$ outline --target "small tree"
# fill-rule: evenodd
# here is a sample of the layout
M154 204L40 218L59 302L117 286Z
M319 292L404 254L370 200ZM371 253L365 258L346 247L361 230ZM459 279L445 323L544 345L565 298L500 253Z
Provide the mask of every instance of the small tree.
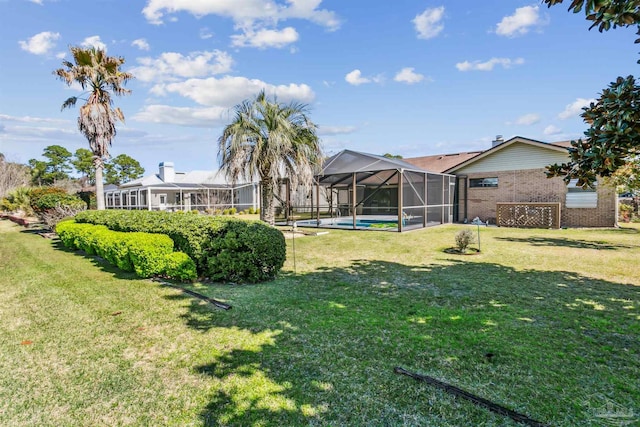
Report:
M145 171L138 161L125 154L120 154L105 164L106 174L106 184L114 184L118 185L141 177Z
M43 155L47 160L47 166L46 170L47 180L52 183L59 180L68 179L71 171L71 163L72 153L64 147L59 145L52 145L44 148Z
M465 229L458 232L455 236L456 247L460 253L466 253L468 249L471 244L475 243L475 239L474 234L471 230Z
M95 172L93 159L93 155L91 151L85 148L78 148L74 154L74 158L71 163L72 163L77 172L83 176L89 184L95 184Z

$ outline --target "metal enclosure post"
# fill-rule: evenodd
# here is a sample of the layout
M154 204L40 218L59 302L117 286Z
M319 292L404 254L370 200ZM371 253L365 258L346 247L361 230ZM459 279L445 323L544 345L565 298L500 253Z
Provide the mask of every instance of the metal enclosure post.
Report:
M427 189L428 177L427 173L424 173L423 175L424 195L424 205L423 212L424 210L423 219L423 228L427 228L427 216L428 210Z
M357 218L356 207L357 203L356 202L356 173L354 172L352 176L352 209L353 225L353 229L356 229Z
M402 170L398 170L398 177L399 180L398 185L398 232L402 232L403 209L403 181L404 175Z
M319 227L320 221L320 187L319 182L316 182L316 210L317 208L316 217L316 223L317 227Z

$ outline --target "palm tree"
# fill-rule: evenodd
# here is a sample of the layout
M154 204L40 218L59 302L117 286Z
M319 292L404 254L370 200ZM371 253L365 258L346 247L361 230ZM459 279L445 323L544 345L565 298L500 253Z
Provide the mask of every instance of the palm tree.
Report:
M103 183L103 175L104 161L109 155L108 151L116 132L115 122L119 120L124 122L124 115L119 108L113 108L112 94L119 96L129 94L131 91L123 87L126 82L133 78L132 74L120 71L119 67L125 62L124 58L107 56L105 51L97 48L84 48L71 46L70 49L74 62L63 60L63 67L53 72L69 86L77 82L88 95L85 104L80 108L78 120L78 128L88 140L93 156L95 170L97 209L101 210L105 209ZM62 105L62 109L73 107L80 98L75 96L67 99Z
M275 221L274 209L275 190L281 177L289 177L294 188L298 185L312 185L314 175L318 170L322 157L319 139L316 134L316 125L309 120L306 105L295 102L284 104L267 98L263 89L254 99L244 101L235 107L235 119L225 127L219 139L219 156L223 170L229 180L234 181L241 177L249 181L259 176L261 189L261 220L273 225Z

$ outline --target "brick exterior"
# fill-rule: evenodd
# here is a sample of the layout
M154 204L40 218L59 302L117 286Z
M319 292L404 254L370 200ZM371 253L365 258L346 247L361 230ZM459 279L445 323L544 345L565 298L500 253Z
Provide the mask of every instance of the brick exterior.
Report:
M617 225L616 214L617 197L614 188L606 186L599 182L597 193L598 197L597 208L566 208L567 187L561 178L546 178L545 169L533 169L493 172L471 173L467 174L467 187L469 179L480 178L498 177L498 187L488 188L467 188L467 196L468 204L466 217L470 221L476 217L494 224L496 216L496 202L558 202L562 203L561 212L561 226L568 227L613 227ZM458 217L461 221L465 219L465 207L464 180L460 178L458 182L459 200L459 213Z

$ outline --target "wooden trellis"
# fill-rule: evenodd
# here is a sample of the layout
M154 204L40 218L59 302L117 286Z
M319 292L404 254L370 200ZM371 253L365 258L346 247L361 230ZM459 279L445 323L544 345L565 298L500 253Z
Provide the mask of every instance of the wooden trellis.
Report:
M561 214L561 203L539 203L514 202L510 203L497 203L496 216L496 222L498 226L522 228L560 228Z

